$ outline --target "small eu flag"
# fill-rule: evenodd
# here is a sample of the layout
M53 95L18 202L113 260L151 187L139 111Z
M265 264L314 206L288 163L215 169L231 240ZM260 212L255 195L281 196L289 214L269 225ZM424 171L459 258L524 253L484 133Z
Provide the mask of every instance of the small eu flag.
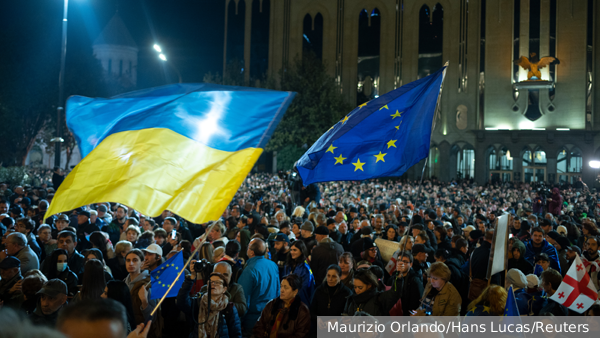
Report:
M363 180L380 177L400 176L411 167L428 156L429 152L433 120L446 68L445 66L436 73L408 84L366 103L361 104L327 131L298 161L297 168L305 185L317 182L355 180Z
M512 286L508 289L508 293L504 312L504 316L520 316L513 290Z
M534 272L533 272L536 276L540 277L541 275L544 271L542 266L538 264L536 264L534 270Z
M182 252L181 251L151 272L151 294L150 299L161 299L174 282L176 277L183 268L184 265ZM175 284L171 289L167 297L168 298L177 296L178 292L182 285L184 278L180 277L175 283Z

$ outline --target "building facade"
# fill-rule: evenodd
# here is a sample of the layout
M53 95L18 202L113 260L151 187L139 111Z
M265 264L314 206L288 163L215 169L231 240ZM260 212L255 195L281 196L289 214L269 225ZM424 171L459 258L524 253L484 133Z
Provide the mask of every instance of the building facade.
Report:
M581 175L587 183L593 183L599 173L587 163L600 157L600 114L595 113L600 102L600 92L594 86L600 70L599 42L600 31L595 18L600 18L600 5L591 0L280 0L226 0L224 58L224 69L232 59L242 60L246 82L254 81L264 73L274 77L287 67L294 58L312 52L325 63L330 74L340 85L342 93L350 103L359 104L434 72L449 61L440 107L436 120L426 174L445 181L458 178L473 178L480 183L491 181L519 181L572 182ZM513 62L523 55L534 61L539 57L553 56L561 62L541 69L540 81L527 81L528 71ZM417 164L406 174L410 178L419 178L422 166Z

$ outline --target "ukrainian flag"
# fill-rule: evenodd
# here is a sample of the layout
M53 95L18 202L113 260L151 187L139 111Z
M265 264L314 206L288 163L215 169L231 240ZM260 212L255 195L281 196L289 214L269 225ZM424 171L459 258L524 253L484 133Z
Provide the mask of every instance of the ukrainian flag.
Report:
M203 84L176 84L132 92L106 99L75 96L67 101L67 125L77 140L83 159L65 179L56 193L45 216L71 210L89 204L109 201L131 206L145 215L157 216L164 210L169 210L196 224L218 219L259 157L273 132L296 93L250 88Z

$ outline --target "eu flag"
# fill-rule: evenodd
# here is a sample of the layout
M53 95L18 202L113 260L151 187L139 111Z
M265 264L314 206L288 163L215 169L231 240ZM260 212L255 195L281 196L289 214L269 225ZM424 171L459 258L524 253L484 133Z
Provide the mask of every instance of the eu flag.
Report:
M542 266L538 264L536 264L534 268L533 274L539 277L541 276L541 275L544 271Z
M357 107L329 130L301 157L296 165L305 185L317 182L353 180L363 180L380 177L400 176L412 166L428 156L432 129L432 123L446 67L444 67L436 73L408 84Z
M181 251L151 272L151 292L150 299L161 299L174 282L176 277L183 268L184 266L182 250ZM175 283L175 284L171 289L167 297L168 298L177 296L179 290L184 280L183 274Z
M93 203L110 201L127 205L146 215L157 216L164 210L169 210L194 223L201 223L218 219L255 163L296 93L252 88L224 86L209 84L175 84L166 86L136 91L107 99L76 96L69 98L66 111L67 124L75 136L83 159L65 179L56 193L47 212L48 216Z
M508 289L508 293L504 312L504 316L520 316L512 286Z

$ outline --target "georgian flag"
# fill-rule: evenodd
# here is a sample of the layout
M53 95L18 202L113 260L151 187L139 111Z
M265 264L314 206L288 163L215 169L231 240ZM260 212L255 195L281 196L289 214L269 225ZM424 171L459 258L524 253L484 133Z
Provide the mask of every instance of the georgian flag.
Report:
M385 265L385 269L390 275L392 274L396 271L398 256L400 252L400 250L396 250L393 255L386 266Z
M572 264L556 292L549 298L570 309L579 313L583 313L585 311L595 303L598 297L597 291L578 254L576 258Z

